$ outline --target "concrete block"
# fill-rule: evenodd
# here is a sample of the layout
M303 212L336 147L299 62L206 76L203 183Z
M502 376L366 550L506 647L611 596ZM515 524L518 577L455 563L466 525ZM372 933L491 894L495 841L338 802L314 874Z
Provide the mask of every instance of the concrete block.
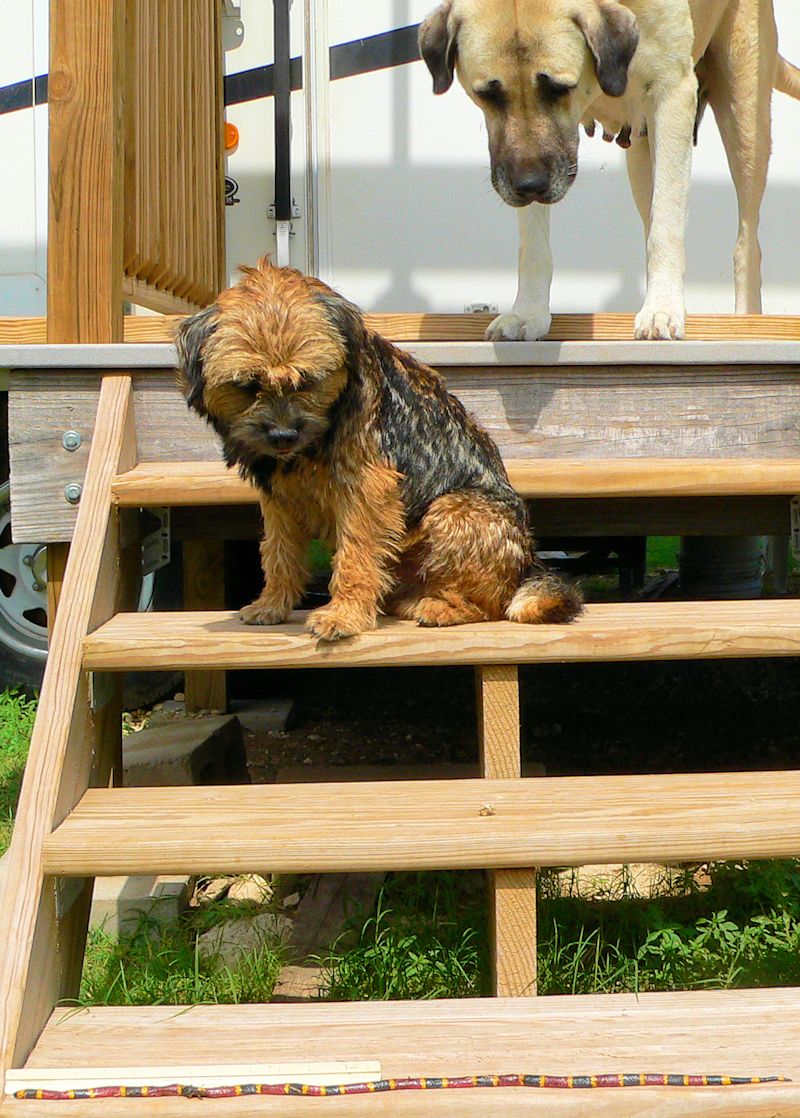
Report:
M229 920L210 929L198 938L197 947L199 957L203 959L216 959L219 965L235 969L243 957L269 943L275 944L286 940L291 935L292 921L281 913L265 912L248 919Z
M90 926L101 928L107 935L117 938L134 930L144 916L164 926L174 923L189 901L192 891L194 879L187 876L158 876L108 877L95 879L90 919Z
M237 716L244 730L252 733L265 734L273 731L284 731L291 728L292 718L294 710L294 699L277 699L275 700L234 700L229 704L231 712Z
M240 723L235 716L225 715L200 718L184 718L144 729L123 739L123 785L130 787L203 785L249 783L244 745Z

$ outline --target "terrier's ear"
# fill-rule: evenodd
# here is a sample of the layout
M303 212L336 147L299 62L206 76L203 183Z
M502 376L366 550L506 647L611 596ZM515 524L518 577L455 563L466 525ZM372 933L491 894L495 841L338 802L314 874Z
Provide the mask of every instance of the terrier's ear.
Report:
M358 354L365 342L366 328L361 312L355 305L336 292L330 289L316 295L316 299L323 307L327 316L341 337L346 349L351 369L358 366Z
M418 35L420 53L433 78L433 92L438 95L445 92L452 86L457 53L458 22L451 16L451 0L446 0L420 24Z
M615 0L594 0L573 17L583 33L594 59L597 78L603 92L610 96L620 96L627 90L628 70L638 44L639 33L636 19L632 11Z
M203 400L203 394L205 385L203 360L205 344L216 328L216 318L219 308L215 303L182 322L177 330L175 339L178 356L177 379L189 406L203 415L207 415Z

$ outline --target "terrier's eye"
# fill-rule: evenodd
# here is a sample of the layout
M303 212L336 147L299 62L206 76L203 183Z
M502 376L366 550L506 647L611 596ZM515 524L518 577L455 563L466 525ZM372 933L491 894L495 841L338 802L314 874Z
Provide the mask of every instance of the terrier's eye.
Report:
M474 93L479 99L487 104L497 107L503 107L506 103L507 99L506 94L501 82L497 79L492 79L474 88Z
M551 101L556 101L566 97L570 92L576 88L577 83L571 83L556 79L545 73L538 73L537 80L541 92L545 98Z

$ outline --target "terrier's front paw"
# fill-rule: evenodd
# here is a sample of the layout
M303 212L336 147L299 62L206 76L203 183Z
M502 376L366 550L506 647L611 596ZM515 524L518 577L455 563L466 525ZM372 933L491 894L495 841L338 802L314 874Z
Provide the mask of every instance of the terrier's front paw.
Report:
M344 639L375 628L377 623L375 616L366 615L363 611L336 602L312 611L306 622L306 630L319 640L332 642Z
M244 623L252 625L272 625L284 623L289 616L290 610L285 608L279 607L272 603L259 598L241 609L239 616Z
M485 336L489 341L516 340L523 340L532 341L541 339L548 333L551 323L551 316L548 310L532 309L521 314L514 311L501 315L494 319L487 329Z
M641 310L635 318L634 333L636 339L645 340L679 340L685 337L685 308L681 297L660 297L646 300Z

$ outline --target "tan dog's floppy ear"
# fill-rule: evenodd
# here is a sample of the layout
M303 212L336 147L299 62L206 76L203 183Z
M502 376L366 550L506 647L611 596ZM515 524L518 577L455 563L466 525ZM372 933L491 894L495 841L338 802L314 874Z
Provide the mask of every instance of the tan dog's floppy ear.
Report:
M206 414L203 398L205 384L203 368L203 351L205 343L216 328L216 315L219 309L215 303L182 322L177 331L175 340L178 356L178 367L177 372L178 382L186 397L187 403L202 415Z
M635 17L632 11L615 0L593 0L575 15L575 21L583 33L594 58L597 77L602 91L609 96L622 96L627 86L628 69L638 44L639 33Z
M433 92L438 95L445 92L452 86L456 57L458 24L450 18L451 12L450 0L446 0L424 20L419 27L418 40L421 55L433 78Z

